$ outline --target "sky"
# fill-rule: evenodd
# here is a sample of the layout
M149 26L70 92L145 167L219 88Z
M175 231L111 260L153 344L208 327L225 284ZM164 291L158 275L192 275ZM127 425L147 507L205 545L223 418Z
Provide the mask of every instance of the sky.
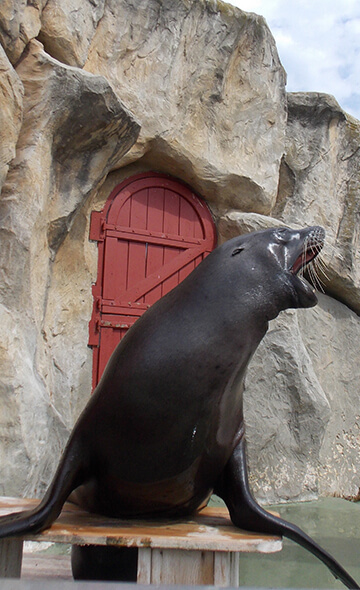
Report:
M344 110L360 120L360 0L226 0L230 3L244 10L264 16L275 39L280 59L287 73L287 92L303 91L314 92L323 92L333 95Z

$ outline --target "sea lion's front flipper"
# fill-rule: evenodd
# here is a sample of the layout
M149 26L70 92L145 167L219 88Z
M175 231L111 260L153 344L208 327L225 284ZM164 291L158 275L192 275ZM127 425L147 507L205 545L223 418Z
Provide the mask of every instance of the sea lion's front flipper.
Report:
M64 504L71 492L86 479L85 456L80 444L71 439L66 448L52 482L49 487L43 499L35 509L14 513L0 517L0 538L16 536L28 533L37 533L49 527L59 515Z
M359 585L355 581L337 561L298 527L284 520L269 513L258 505L250 490L247 473L245 446L245 440L243 436L235 449L220 478L214 492L222 498L228 507L231 519L236 526L245 530L255 532L281 535L291 539L312 553L326 565L335 577L342 581L347 588L354 589L359 589Z

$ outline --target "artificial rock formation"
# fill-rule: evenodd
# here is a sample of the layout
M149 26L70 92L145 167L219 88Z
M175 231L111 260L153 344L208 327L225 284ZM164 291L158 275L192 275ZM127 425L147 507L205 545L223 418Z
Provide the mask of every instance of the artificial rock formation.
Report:
M247 380L246 411L251 479L255 492L263 501L312 498L321 493L356 497L360 484L356 474L359 441L358 362L360 270L359 235L359 123L345 113L331 96L312 94L285 94L285 75L271 34L263 18L215 0L137 0L74 0L7 0L0 5L0 58L2 66L0 123L0 270L0 311L3 329L0 336L0 494L42 494L75 420L91 392L91 353L87 345L92 302L91 285L96 281L97 247L88 239L90 211L101 209L113 188L125 178L141 171L155 170L179 177L207 200L213 212L220 242L237 234L276 225L325 225L329 242L323 254L328 269L322 278L326 292L315 309L283 313L271 326L252 363Z
M15 156L16 150L16 146L22 122L23 86L18 76L12 67L2 47L0 45L0 63L1 73L0 86L2 98L0 116L0 190L5 180L7 175L10 162Z
M272 214L293 223L301 219L305 224L311 224L314 218L326 228L328 243L333 246L332 252L328 248L327 290L336 298L342 301L359 314L360 310L360 269L359 202L360 180L360 131L359 122L342 111L333 97L315 93L294 93L288 95L288 121L285 151L280 178L281 191Z
M49 56L38 41L31 40L14 71L8 66L12 76L10 89L21 104L9 101L14 113L7 123L14 136L17 124L18 136L13 141L13 157L6 179L3 184L0 204L1 234L0 266L2 275L0 311L4 328L1 336L0 351L2 374L1 403L1 493L14 493L22 486L26 494L42 490L53 470L53 458L59 454L84 401L77 400L82 388L68 384L73 372L58 364L47 337L46 320L53 292L50 285L56 282L53 269L58 250L67 235L81 204L135 141L139 131L139 125L116 95L105 78L65 65ZM73 287L70 276L62 279L62 288L69 296ZM67 372L66 385L59 396L53 380L61 387L63 371ZM76 366L76 383L87 385L80 367ZM87 352L85 345L76 357L81 364ZM67 264L76 275L76 260L67 260ZM72 316L76 315L76 307L72 300L68 303ZM53 340L61 323L59 315L57 325L53 329ZM69 387L76 390L75 396L69 397ZM21 127L16 107L23 117ZM78 330L79 313L73 327ZM74 349L66 348L73 356L78 351ZM81 271L86 275L88 267L84 264ZM10 143L10 131L5 140ZM90 277L86 287L92 287ZM80 309L87 305L82 301Z

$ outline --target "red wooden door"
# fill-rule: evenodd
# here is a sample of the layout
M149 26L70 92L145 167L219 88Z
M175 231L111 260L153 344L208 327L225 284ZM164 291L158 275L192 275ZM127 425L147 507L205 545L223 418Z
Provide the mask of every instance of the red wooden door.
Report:
M208 207L187 186L168 176L152 173L145 173L128 179L113 190L102 212L92 212L90 228L90 239L98 241L98 278L93 288L94 304L89 329L90 335L89 344L93 349L93 387L97 384L113 350L129 328L152 304L182 281L216 245L216 230Z

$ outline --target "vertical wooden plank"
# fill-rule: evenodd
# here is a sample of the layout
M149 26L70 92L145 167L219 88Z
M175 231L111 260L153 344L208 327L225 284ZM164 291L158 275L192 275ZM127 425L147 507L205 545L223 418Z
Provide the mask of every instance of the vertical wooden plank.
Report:
M127 282L128 288L132 287L145 278L146 259L147 251L147 245L141 242L131 241L129 244L128 267L127 274ZM143 189L136 192L131 199L130 227L135 230L147 229L147 213L148 193L148 189ZM145 298L141 297L138 301L143 302Z
M103 273L103 298L106 299L114 300L120 297L121 293L126 291L127 285L129 246L127 241L118 239L117 237L111 237L107 236L105 242L104 268Z
M223 587L230 586L230 553L226 552L215 552L214 559L214 583L216 586Z
M121 192L118 198L120 202L121 206L118 211L118 212L113 215L114 219L110 221L109 219L109 223L113 223L115 225L126 227L130 227L130 223L131 201L131 197L127 198L124 203L121 204L122 198L121 199ZM112 208L110 211L112 212Z
M139 190L132 195L130 209L130 227L133 229L146 229L147 225L148 198L148 189Z
M240 554L237 552L231 552L230 555L230 586L235 587L239 587L239 577L240 571L239 573L240 563Z
M195 237L195 227L199 224L199 220L196 212L189 202L185 199L181 199L180 204L180 235L184 237Z
M170 550L152 549L152 563L151 584L171 584L194 585L214 585L214 557L213 552L209 551L181 550Z
M164 189L161 187L153 187L149 189L148 200L147 225L148 231L163 232L164 222L164 210L167 206L165 199ZM147 277L162 267L164 262L164 250L163 246L149 243L147 247L146 256L146 261L145 276ZM150 291L144 298L145 303L151 305L161 298L162 294L161 284Z
M214 552L210 551L204 551L195 553L200 553L200 568L199 575L200 573L199 579L195 584L208 585L214 585Z
M164 567L163 550L159 549L152 549L152 553L151 560L152 558L151 569L151 584L161 584L164 576L166 579L169 574L166 570L164 573Z
M147 245L142 242L134 242L129 243L128 265L127 272L127 290L135 286L145 278L146 259ZM143 298L140 298L136 301L143 302ZM126 301L123 303L136 303L134 301L130 302Z
M178 194L173 191L166 189L164 194L165 196L165 202L166 206L164 210L164 221L163 230L165 234L175 235L179 235L180 223L179 219L180 217L180 199Z
M221 587L239 587L239 553L218 551L214 555L214 585Z
M0 540L0 578L20 578L23 547L23 541L16 538L9 539Z
M147 253L145 275L147 277L161 269L164 263L164 247L160 245L153 244L149 244ZM161 298L162 294L162 286L163 285L159 284L145 295L144 302L151 305Z
M194 209L195 216L196 214L196 219L194 225L194 232L193 237L201 239L203 239L206 237L206 233L203 221L203 217L197 215ZM205 211L204 209L204 213L205 215Z
M120 341L120 337L121 335L120 330L117 330L111 327L101 327L100 332L101 330L100 344L98 366L98 381L100 379L108 361L113 351L117 345Z
M164 201L166 206L164 212L164 233L175 236L179 235L180 229L180 197L176 192L166 189L165 192L165 197ZM179 284L179 279L178 272L171 277L163 282L161 291L161 295L164 296L176 286ZM163 263L165 264L171 260L184 250L177 248L164 247L164 252Z
M179 271L171 276L162 283L162 296L166 295L170 291L179 284ZM164 264L176 258L178 254L182 253L185 250L178 248L174 248L166 246L164 249Z
M106 237L104 248L104 263L103 268L102 287L102 297L106 299L114 299L114 293L113 282L115 271L113 267L113 262L116 258L117 240L115 237Z
M121 294L126 291L127 287L128 268L129 252L129 243L125 240L118 239L115 251L116 259L114 261L114 265L116 268L115 274L114 289L114 300L121 299Z
M137 579L137 583L142 584L152 584L151 576L152 554L152 549L148 548L139 548L138 553L138 560Z
M164 212L167 207L167 203L165 200L165 190L161 187L151 187L148 192L147 215L147 230L152 231L163 232L164 216Z
M93 357L92 378L92 390L94 390L98 383L100 379L99 370L99 356L100 348L99 346L95 346L94 348L93 346Z

